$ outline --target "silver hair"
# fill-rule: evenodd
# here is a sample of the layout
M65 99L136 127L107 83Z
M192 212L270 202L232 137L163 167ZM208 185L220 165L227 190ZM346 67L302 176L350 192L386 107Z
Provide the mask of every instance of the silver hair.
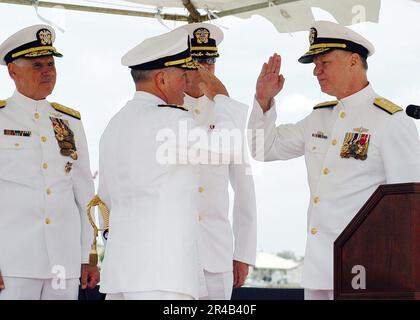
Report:
M146 81L150 79L155 70L141 70L131 69L131 75L135 83Z
M13 63L19 66L23 66L21 65L28 59L20 58L19 58L15 60L10 63Z

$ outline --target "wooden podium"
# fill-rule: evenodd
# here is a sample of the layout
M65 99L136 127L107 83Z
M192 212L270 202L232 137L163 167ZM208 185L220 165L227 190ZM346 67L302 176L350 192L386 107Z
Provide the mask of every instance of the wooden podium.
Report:
M334 244L334 299L411 299L420 300L420 183L381 185L374 193L336 240Z

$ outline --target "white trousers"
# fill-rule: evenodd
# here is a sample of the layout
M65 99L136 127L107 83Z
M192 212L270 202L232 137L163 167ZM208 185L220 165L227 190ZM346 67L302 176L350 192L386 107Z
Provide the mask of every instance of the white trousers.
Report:
M204 270L204 284L205 288L204 292L200 298L200 300L230 300L231 298L233 286L233 273L232 271L221 273L211 273Z
M304 289L304 296L305 300L332 300L334 299L333 290L318 290L308 289Z
M79 279L69 279L65 280L59 279L38 279L14 277L3 277L5 288L0 293L0 300L78 300L79 283Z
M165 291L155 290L157 291L126 292L109 294L106 295L106 300L193 300L192 296L180 293Z

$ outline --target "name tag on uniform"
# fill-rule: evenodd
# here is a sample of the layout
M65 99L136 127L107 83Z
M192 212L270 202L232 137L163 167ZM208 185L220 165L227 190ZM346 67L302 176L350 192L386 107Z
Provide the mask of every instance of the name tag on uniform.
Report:
M29 137L31 136L31 131L14 130L10 129L5 129L4 131L4 135L14 136Z
M343 158L348 158L352 157L356 159L362 160L366 160L367 156L370 139L370 134L353 132L347 132L345 136L343 145L340 151L340 156Z

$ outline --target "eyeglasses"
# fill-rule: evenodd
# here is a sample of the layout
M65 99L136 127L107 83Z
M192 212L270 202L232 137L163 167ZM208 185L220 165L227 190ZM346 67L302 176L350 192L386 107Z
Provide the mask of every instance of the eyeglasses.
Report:
M193 59L194 62L200 64L207 64L212 65L216 63L216 58L214 57L210 57L212 58L196 59L198 58Z

